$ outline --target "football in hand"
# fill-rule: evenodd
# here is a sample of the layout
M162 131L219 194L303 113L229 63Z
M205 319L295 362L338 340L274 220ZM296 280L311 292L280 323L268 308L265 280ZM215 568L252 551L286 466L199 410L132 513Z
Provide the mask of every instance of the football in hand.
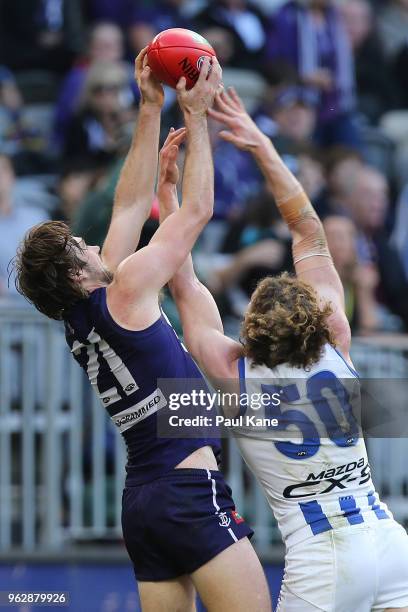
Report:
M204 58L208 56L210 58L215 56L215 51L204 37L193 31L181 28L172 28L161 32L157 34L150 44L147 52L148 64L157 79L171 87L175 88L180 78L184 76L186 79L186 88L191 89L197 81Z

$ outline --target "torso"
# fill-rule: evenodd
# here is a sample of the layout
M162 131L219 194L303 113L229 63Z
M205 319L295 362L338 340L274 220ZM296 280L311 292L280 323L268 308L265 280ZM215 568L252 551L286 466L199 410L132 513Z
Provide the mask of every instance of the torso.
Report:
M219 454L220 448L217 440L205 438L180 439L159 437L157 430L157 415L167 404L165 393L159 388L158 379L164 378L177 379L198 379L200 385L205 385L201 373L191 357L185 349L165 316L161 313L156 321L145 329L136 331L123 328L111 317L106 300L106 287L92 291L90 297L76 305L65 322L67 341L75 358L88 375L92 385L112 420L124 437L128 452L127 472L133 484L147 482L175 468L190 467L218 469L214 453Z
M286 543L292 544L325 531L364 522L373 522L392 517L386 506L379 501L372 482L365 444L359 425L353 415L360 413L360 392L358 375L336 350L327 344L321 360L307 371L284 364L272 370L264 366L252 366L251 360L242 358L239 363L241 391L250 394L257 393L278 394L274 399L275 406L261 407L256 416L277 418L279 427L239 427L234 429L234 434L244 459L259 481L265 492Z

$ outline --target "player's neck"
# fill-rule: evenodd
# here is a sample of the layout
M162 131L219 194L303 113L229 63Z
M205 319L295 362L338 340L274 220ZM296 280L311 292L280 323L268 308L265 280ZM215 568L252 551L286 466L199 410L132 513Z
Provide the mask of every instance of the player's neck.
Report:
M106 287L112 283L113 277L111 273L107 270L102 270L97 274L86 274L81 280L82 287L88 292L90 293L100 288Z
M84 288L87 292L91 293L96 290L103 287L106 287L111 283L106 280L99 280L101 281L93 280L86 280L82 282L83 289Z

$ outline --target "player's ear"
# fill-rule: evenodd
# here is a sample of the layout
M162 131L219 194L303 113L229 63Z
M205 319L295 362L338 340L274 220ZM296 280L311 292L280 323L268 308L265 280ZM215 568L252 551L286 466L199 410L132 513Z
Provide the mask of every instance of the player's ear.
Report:
M84 281L88 278L88 275L86 270L86 266L83 267L83 268L75 270L70 270L68 274L71 279L72 280L76 282L80 283Z

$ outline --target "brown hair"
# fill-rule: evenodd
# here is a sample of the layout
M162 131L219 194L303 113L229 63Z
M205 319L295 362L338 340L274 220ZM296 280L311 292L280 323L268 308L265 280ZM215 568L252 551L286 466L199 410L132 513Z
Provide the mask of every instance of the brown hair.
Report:
M277 277L267 277L260 282L253 294L242 328L242 337L245 354L253 360L254 365L265 365L272 369L284 362L296 367L307 368L320 359L324 345L328 342L334 346L334 341L326 320L332 312L330 305L319 306L317 294L311 286L295 277L284 273Z
M34 226L26 235L18 250L13 265L16 272L15 284L18 292L25 296L40 312L53 319L60 320L64 318L64 311L68 311L71 307L81 299L87 297L88 293L74 277L86 264L80 257L82 250L78 242L74 239L68 226L64 223L57 221L51 221Z

